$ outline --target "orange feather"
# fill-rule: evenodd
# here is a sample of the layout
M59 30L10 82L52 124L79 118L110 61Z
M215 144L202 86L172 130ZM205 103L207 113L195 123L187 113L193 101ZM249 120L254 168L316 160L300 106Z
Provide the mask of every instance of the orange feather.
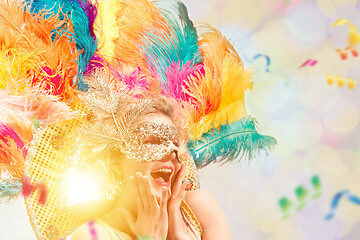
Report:
M72 28L71 22L67 19L61 20L55 15L45 18L44 13L34 14L28 10L24 10L24 5L14 1L0 1L0 29L7 29L0 32L0 43L1 50L0 61L6 64L8 72L13 72L12 78L8 78L1 70L0 88L7 86L12 80L20 82L11 82L19 89L24 88L24 83L20 80L24 77L34 76L33 81L44 85L44 88L48 88L45 84L51 84L51 76L42 69L48 68L57 74L64 83L65 90L61 93L61 97L71 93L72 80L77 72L77 68L76 59L79 53L77 52L75 42L71 40ZM68 35L64 35L57 34L52 40L52 34L59 29L66 30ZM6 63L16 61L15 65Z

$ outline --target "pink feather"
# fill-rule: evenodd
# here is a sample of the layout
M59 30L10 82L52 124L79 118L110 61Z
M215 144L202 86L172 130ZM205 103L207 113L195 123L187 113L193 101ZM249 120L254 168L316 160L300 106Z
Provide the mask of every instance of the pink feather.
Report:
M16 115L24 115L29 120L34 118L38 119L41 124L49 125L57 123L61 121L69 119L73 117L75 113L71 111L71 108L64 103L59 101L59 97L48 95L46 91L33 89L27 93L20 96L10 95L5 92L0 92L0 104L1 108L5 109L13 109L8 112L12 112L16 111Z
M0 123L0 140L5 143L7 144L7 143L9 139L13 139L16 143L17 147L22 150L22 154L24 158L25 158L27 154L27 150L23 141L20 137L15 131L14 129L13 129L9 126L1 122Z
M183 88L187 88L186 84L184 84L185 80L189 77L191 76L195 78L200 74L196 74L198 73L203 74L204 70L203 68L203 64L198 64L192 67L192 63L193 62L189 61L180 68L180 64L179 63L175 63L169 66L167 73L166 92L172 97L176 99L180 99L184 101L191 101L191 97L183 91Z

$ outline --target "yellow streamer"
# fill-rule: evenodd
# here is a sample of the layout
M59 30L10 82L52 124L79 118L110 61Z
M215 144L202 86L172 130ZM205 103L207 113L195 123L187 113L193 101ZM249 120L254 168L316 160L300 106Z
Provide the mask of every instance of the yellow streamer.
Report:
M329 74L325 74L327 78L327 84L329 85L333 85L336 80L338 87L343 87L347 81L348 85L348 88L352 90L354 89L358 82L358 80L353 80L350 78L342 78L342 77L337 75L333 76Z
M330 26L332 27L337 26L339 25L344 26L348 24L349 29L348 40L348 44L351 46L356 46L360 41L360 34L357 29L357 26L352 23L347 19L344 19L342 18L337 20Z

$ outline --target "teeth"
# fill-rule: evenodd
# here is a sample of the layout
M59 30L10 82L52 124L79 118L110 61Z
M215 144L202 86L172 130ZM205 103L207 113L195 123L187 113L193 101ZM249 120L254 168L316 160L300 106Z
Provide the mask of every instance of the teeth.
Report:
M170 173L173 171L171 169L163 168L164 169L159 169L153 172L154 173L159 173L157 172L162 173Z

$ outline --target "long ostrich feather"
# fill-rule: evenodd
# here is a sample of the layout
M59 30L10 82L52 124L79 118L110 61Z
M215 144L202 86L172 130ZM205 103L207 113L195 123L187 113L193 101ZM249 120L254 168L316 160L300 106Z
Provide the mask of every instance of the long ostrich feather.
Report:
M244 100L246 91L251 89L253 84L251 72L244 67L241 60L233 47L225 37L217 30L207 26L204 34L200 36L200 44L203 57L204 69L204 74L199 75L197 79L192 77L187 79L185 83L186 87L184 90L191 99L192 104L189 105L188 111L191 116L191 138L194 139L198 138L203 134L210 130L213 126L217 127L221 124L227 123L230 124L246 116L245 105Z
M45 17L56 15L59 20L69 19L73 26L74 38L77 50L80 54L77 60L79 75L76 83L78 89L83 91L87 89L87 85L82 82L82 75L86 70L86 68L94 54L97 47L97 41L94 33L93 26L96 16L96 9L92 3L86 0L26 0L26 1L31 13L37 13L44 12L46 13ZM69 33L58 28L52 32L61 35L68 35ZM53 34L52 39L56 38Z
M119 32L113 32L108 35L102 36L105 40L109 39L115 43L114 52L110 57L114 56L114 60L120 59L123 63L127 64L135 69L136 67L140 67L143 72L147 75L151 73L148 69L148 65L144 58L143 53L140 47L143 45L149 32L155 34L168 31L168 22L150 0L139 0L135 1L131 0L125 0L120 2L119 10L115 18L117 19L117 24L119 27Z
M0 174L0 203L8 203L12 201L18 197L22 190L23 184L22 185L22 180L21 178L13 179L2 179L2 177Z
M179 64L181 71L182 66L190 62L192 66L200 63L202 59L198 43L198 36L195 28L191 20L189 19L187 10L184 4L178 1L154 1L155 5L157 5L162 13L169 23L169 32L165 31L158 34L148 33L148 38L143 48L147 62L154 70L158 75L165 87L166 88L167 75L166 74L170 66L174 64Z
M64 86L63 91L58 95L67 96L71 91L72 81L77 72L77 66L75 61L78 55L76 48L76 44L73 40L72 25L67 19L60 20L56 14L48 15L46 11L42 11L37 14L30 12L25 6L14 1L0 1L0 29L6 29L6 31L0 31L0 42L6 44L1 44L0 59L0 87L4 88L10 83L20 89L25 84L22 77L33 77L32 81L37 84L52 84L52 78L58 76L61 81L60 85ZM52 71L46 71L47 68Z
M50 125L66 120L70 119L76 116L77 112L72 110L65 102L60 101L60 98L49 94L45 91L33 87L32 89L26 90L24 94L18 96L9 94L8 91L0 91L0 104L3 111L7 110L12 111L17 111L16 115L24 115L29 120L33 119L37 119L42 125ZM17 117L12 117L15 119Z
M120 13L122 5L122 1L116 0L98 0L98 12L99 16L96 20L95 28L98 33L99 37L98 36L99 41L98 46L99 44L99 52L104 56L110 60L111 58L115 56L116 40L119 36L121 25L118 24L121 18L121 14Z
M211 163L228 163L236 160L240 160L244 157L251 160L260 150L264 150L267 152L276 145L276 141L273 137L261 135L256 131L255 124L256 124L255 119L248 117L250 118L244 118L239 121L229 124L220 125L219 129L213 128L209 131L203 134L199 140L188 142L188 148L195 161L198 168L201 168Z

